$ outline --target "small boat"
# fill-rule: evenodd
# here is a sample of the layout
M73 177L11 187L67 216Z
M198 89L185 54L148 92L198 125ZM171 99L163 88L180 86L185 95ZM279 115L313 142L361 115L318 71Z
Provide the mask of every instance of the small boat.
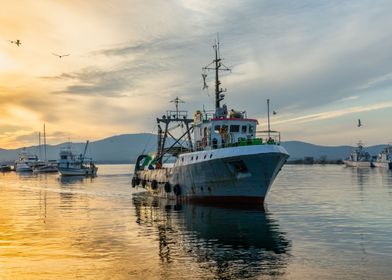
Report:
M44 164L35 165L33 169L33 172L42 173L54 173L58 172L58 167L59 163L55 160L51 160L47 161L42 163Z
M343 162L347 165L345 166L354 167L361 167L359 168L366 167L374 167L374 164L371 155L367 152L364 149L362 142L360 140L356 149L352 151L348 158L346 158Z
M0 166L0 172L7 172L12 170L11 165L6 163L1 163Z
M72 152L71 148L72 147L68 146L60 151L60 159L58 169L62 176L96 176L97 172L97 168L91 158L85 157L89 141L87 141L84 149L84 153L78 156Z
M38 163L39 163L38 156L27 152L26 148L23 148L21 152L20 151L18 160L15 161L15 171L18 172L31 172L33 171L33 167Z
M390 169L392 170L392 145L388 145L388 146L384 148L384 150L379 153L375 162L374 161L374 165L377 167L380 167Z

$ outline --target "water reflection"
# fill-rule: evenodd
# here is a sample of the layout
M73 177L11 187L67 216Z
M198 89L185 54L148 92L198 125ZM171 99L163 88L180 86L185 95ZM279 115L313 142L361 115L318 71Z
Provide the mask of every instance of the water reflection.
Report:
M153 228L157 229L159 244L159 257L163 265L180 258L190 258L204 269L204 276L211 274L214 278L225 279L253 277L263 275L272 275L276 276L284 274L287 264L291 245L271 215L258 209L235 209L189 204L178 204L164 200L159 200L144 194L133 197L133 203L136 210L137 223L145 228L148 232Z
M59 176L59 180L62 185L69 185L80 184L85 178L85 176Z

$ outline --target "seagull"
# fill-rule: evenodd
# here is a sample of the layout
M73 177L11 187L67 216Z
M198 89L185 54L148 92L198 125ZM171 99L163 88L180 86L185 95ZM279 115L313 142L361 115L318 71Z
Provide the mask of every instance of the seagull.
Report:
M21 42L18 38L17 40L13 41L14 40L9 40L10 43L15 44L19 47L22 43Z
M51 53L54 55L59 57L60 58L65 57L63 56L68 56L71 54L66 54L60 55L55 53Z
M359 119L358 118L358 122L357 126L360 127L362 126L361 120Z
M206 80L207 74L203 73L202 75L203 81L203 90L206 89L208 89L208 85L206 84Z

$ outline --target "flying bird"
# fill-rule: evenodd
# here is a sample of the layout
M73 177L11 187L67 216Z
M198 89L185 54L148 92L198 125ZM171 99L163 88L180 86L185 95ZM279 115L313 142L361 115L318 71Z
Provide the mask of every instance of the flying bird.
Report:
M9 40L10 43L15 44L19 47L22 43L21 42L18 38L17 40L13 41L14 40Z
M359 118L358 121L357 127L361 127L362 125L361 120Z
M64 54L60 55L55 53L51 53L54 55L60 58L65 57L63 56L68 56L71 54Z
M276 115L277 114L276 111L273 111L273 115Z
M206 89L208 89L208 85L206 83L207 74L203 73L202 72L203 84L203 90Z

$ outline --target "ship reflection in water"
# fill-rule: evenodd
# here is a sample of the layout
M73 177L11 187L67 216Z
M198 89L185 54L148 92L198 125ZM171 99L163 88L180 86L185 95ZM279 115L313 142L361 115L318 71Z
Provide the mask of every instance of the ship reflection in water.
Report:
M192 259L185 261L199 264L203 270L203 278L209 275L221 279L243 278L267 275L283 275L288 262L290 243L285 237L285 233L280 231L276 221L267 213L259 209L238 209L189 204L177 204L173 201L154 198L145 194L141 194L133 197L133 204L136 210L137 223L145 228L146 232L150 232L151 227L157 229L159 244L159 257L162 264L172 263L182 259Z

